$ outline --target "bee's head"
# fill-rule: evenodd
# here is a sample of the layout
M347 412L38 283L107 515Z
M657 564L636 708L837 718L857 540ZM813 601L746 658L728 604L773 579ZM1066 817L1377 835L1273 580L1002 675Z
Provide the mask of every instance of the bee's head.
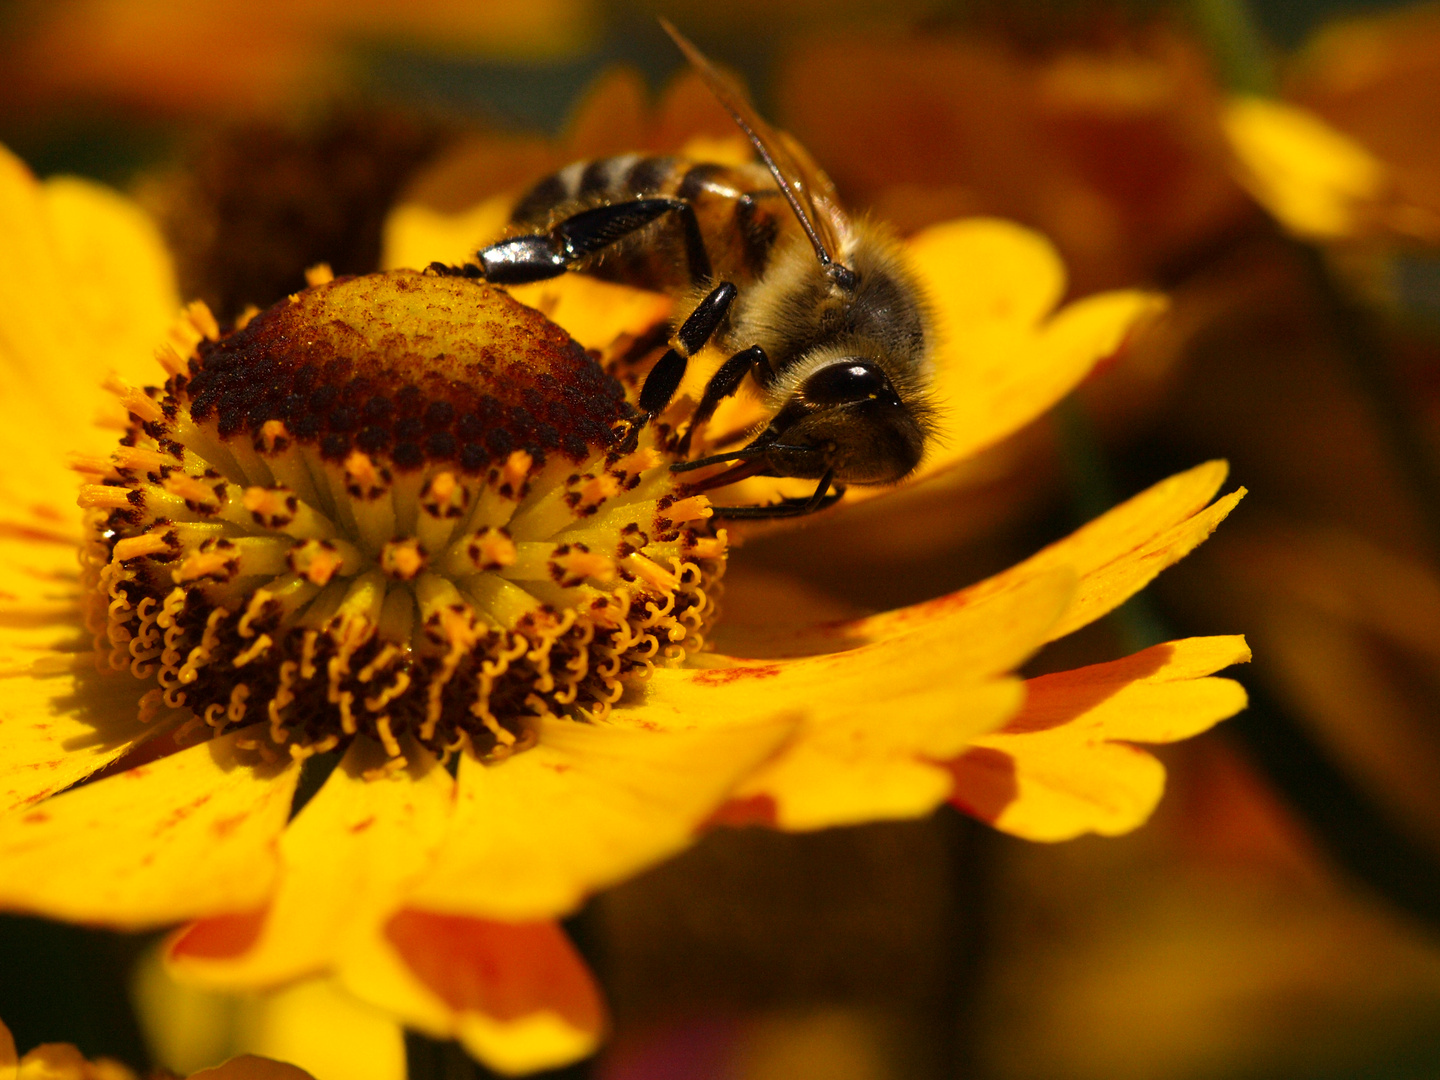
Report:
M766 434L773 436L765 456L778 474L817 479L831 469L836 482L865 484L895 483L916 468L923 454L926 436L924 425L913 404L907 406L883 368L872 359L842 356L813 370L796 389L769 426Z

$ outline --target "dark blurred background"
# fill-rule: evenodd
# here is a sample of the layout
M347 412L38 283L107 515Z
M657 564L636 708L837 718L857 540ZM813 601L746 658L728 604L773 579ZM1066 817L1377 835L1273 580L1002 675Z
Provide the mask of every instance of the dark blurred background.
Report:
M993 451L979 475L942 492L746 549L750 570L782 575L837 604L875 608L923 599L1005 566L1158 478L1211 457L1227 457L1252 495L1209 545L1167 575L1151 597L1036 658L1034 672L1112 658L1163 636L1244 632L1252 638L1251 711L1203 737L1162 751L1172 782L1156 819L1132 836L1040 846L1003 836L948 810L931 819L797 836L718 830L687 855L594 901L571 926L615 1009L616 1037L598 1061L566 1075L622 1080L1112 1080L1178 1078L1426 1080L1440 1073L1440 254L1432 243L1379 230L1318 240L1291 236L1234 182L1221 117L1227 90L1262 86L1320 114L1392 166L1406 200L1440 211L1440 16L1435 8L1325 0L1116 0L676 1L657 8L747 80L763 110L806 142L854 209L872 209L906 231L959 214L1002 213L1051 235L1072 269L1072 295L1135 284L1170 291L1172 312L1084 387L1059 414ZM301 287L303 267L326 260L341 274L378 268L387 214L401 201L448 211L542 175L578 145L569 117L594 80L621 65L639 72L654 99L681 67L649 4L596 0L449 3L439 0L8 0L0 4L0 139L42 175L78 173L134 193L166 229L185 289L228 316ZM142 960L154 941L0 916L0 1012L22 1047L59 1039L137 1066L193 1067L161 1012L181 1009ZM169 1023L220 1025L245 1009L206 998ZM394 1075L399 1058L378 1056L373 1076Z

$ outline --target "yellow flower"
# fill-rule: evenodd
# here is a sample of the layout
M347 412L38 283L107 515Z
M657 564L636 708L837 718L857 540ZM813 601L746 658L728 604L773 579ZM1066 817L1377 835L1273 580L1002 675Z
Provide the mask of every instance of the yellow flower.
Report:
M1211 502L1226 474L1216 462L1165 481L1011 570L946 597L868 618L758 634L725 654L702 648L729 540L700 497L672 488L663 423L634 433L627 404L555 325L489 287L461 278L402 271L316 285L226 335L197 307L164 336L177 299L154 228L125 200L77 181L39 184L8 155L0 165L0 359L7 424L0 437L0 906L85 922L137 928L190 921L169 946L175 972L220 987L268 987L320 972L422 1031L454 1036L497 1069L518 1073L588 1054L604 1026L603 1007L588 973L554 922L594 892L684 848L708 824L752 819L795 830L926 814L948 799L1019 835L1043 839L1135 828L1159 799L1163 770L1130 743L1182 739L1242 708L1243 691L1210 673L1249 656L1239 637L1176 641L1114 663L1028 681L1013 673L1039 647L1104 615L1201 542L1242 494ZM938 304L944 437L920 478L934 477L1034 418L1074 387L1158 301L1142 293L1107 293L1058 308L1065 278L1052 248L1031 233L999 221L936 225L909 243ZM623 355L668 311L665 299L573 277L516 292L633 381ZM391 405L353 415L327 388L353 378ZM342 760L291 820L298 783L328 753ZM633 437L609 454L611 426Z
M1365 147L1309 111L1286 102L1257 96L1242 96L1227 102L1221 118L1234 155L1236 178L1290 233L1323 241L1347 238L1387 228L1413 232L1421 223L1413 209L1408 214L1395 204L1394 182L1385 164Z
M32 1049L22 1058L18 1058L13 1037L4 1023L0 1021L0 1080L136 1080L136 1075L128 1067L109 1059L87 1060L74 1046L67 1044L45 1044ZM244 1054L217 1067L205 1069L191 1075L191 1080L314 1080L305 1071L289 1064Z

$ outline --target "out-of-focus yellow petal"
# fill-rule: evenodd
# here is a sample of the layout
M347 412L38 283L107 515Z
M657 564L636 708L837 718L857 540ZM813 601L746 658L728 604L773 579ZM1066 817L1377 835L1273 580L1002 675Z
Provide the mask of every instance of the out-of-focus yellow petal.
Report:
M383 234L382 267L386 269L422 269L436 261L451 265L460 265L473 260L478 249L500 237L505 230L515 199L513 195L501 195L484 201L463 212L448 214L422 205L407 203L396 207L386 219Z
M88 341L99 345L98 355L89 357L91 372L102 378L112 366L122 377L137 383L155 383L163 374L154 359L154 350L176 316L180 301L170 256L157 226L135 202L102 185L74 177L57 177L44 183L44 194L61 262L71 277L67 291L76 318L82 325Z
M215 1067L202 1070L192 1075L188 1080L314 1080L310 1073L292 1064L253 1055L242 1055Z
M157 925L207 913L258 906L270 893L278 867L274 844L285 825L299 767L252 764L236 744L255 734L248 728L57 796L37 807L0 817L0 906L71 920L126 927Z
M90 424L102 402L101 379L113 369L144 383L161 373L152 353L179 305L168 257L157 229L133 203L98 185L70 178L39 183L22 163L0 145L0 334L0 411L7 420L0 428L0 517L13 518L17 509L75 490L64 456L70 449L103 452L110 438Z
M769 756L794 729L791 719L775 718L754 723L672 733L552 720L541 722L538 746L496 764L482 764L468 755L461 761L457 802L449 833L430 872L412 891L410 905L432 911L517 921L546 918L572 910L588 895L682 849L740 778Z
M115 1060L104 1058L88 1061L75 1046L63 1043L52 1043L36 1046L20 1060L16 1074L19 1080L138 1080L134 1072Z
M911 239L908 246L933 301L938 343L933 384L940 425L936 443L916 474L917 478L942 472L1021 428L1054 405L1102 360L1114 353L1139 320L1160 310L1164 302L1153 294L1131 291L1100 294L1070 305L1051 315L1065 288L1065 273L1058 255L1044 237L1013 223L992 219L972 219L932 226ZM854 489L851 500L872 497L885 489Z
M39 417L32 433L60 453L88 434L89 422L100 401L100 380L112 369L137 380L150 381L159 373L152 354L179 305L168 255L156 227L132 202L96 184L68 178L39 184L20 161L0 147L0 234L7 239L0 251L0 398L7 416L22 424L26 417Z
M272 1059L286 1062L324 1080L403 1080L406 1074L403 1034L395 1019L355 999L330 979L310 979L246 1002L248 1014L240 1025L239 1046L259 1056L257 1063Z
M403 1033L397 1019L362 1002L343 990L333 978L304 979L268 993L227 992L180 982L165 968L163 945L147 951L131 973L131 997L155 1066L183 1076L239 1055L256 1055L296 1066L324 1080L406 1080Z
M587 349L609 350L624 336L635 337L653 328L669 316L673 302L667 296L631 288L572 273L550 281L510 288L509 292L518 300L540 311Z
M603 1004L587 968L557 925L547 922L511 924L408 908L396 913L368 950L350 950L340 975L351 991L403 1018L406 1023L437 1036L459 1038L469 1051L496 1071L519 1074L566 1064L593 1053L605 1024Z
M1307 110L1276 100L1248 95L1230 100L1223 113L1223 125L1235 156L1237 178L1254 197L1289 230L1302 236L1328 240L1355 235L1364 226L1367 212L1385 196L1389 181L1386 168L1370 151Z
M365 932L397 906L403 889L427 864L444 830L454 784L447 771L420 749L414 751L408 768L367 780L365 772L384 763L385 753L368 739L358 739L322 788L287 828L280 842L282 869L279 883L250 940L238 933L235 916L200 920L179 933L170 946L167 958L174 973L188 980L231 987L272 985L331 966L350 935ZM244 905L234 904L230 911L244 911Z
M1242 637L1186 639L1159 645L1119 661L1031 679L1025 708L1002 729L975 739L973 748L951 763L956 786L952 801L1003 830L1031 840L1058 841L1090 832L1113 836L1136 828L1146 820L1161 796L1165 774L1160 762L1127 742L1165 743L1193 736L1241 710L1247 701L1243 688L1232 680L1204 676L1251 657Z
M999 218L976 218L953 221L929 227L911 238L908 246L939 310L943 341L965 340L995 327L1009 327L1021 332L1030 330L1048 316L1065 293L1066 275L1062 260L1050 241L1035 231Z
M953 756L978 734L1000 725L1020 707L1023 697L1018 681L1003 678L1046 640L1049 628L1065 609L1075 586L1072 572L1052 570L1031 577L1014 591L999 592L975 603L959 602L952 596L907 609L908 619L890 624L889 632L853 649L796 659L746 663L742 661L704 671L661 670L651 678L645 703L617 713L617 722L675 730L704 725L709 717L788 709L805 719L796 737L736 790L736 800L766 800L769 821L785 829L806 830L872 819L923 816L946 799L950 778L929 760Z

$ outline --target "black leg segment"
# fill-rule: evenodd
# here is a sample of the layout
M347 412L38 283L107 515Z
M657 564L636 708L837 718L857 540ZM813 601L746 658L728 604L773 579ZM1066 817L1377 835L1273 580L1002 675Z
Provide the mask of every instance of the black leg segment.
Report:
M668 350L652 368L648 374L639 394L639 406L647 419L652 418L664 409L673 396L684 376L688 360L673 348Z
M712 506L713 517L717 519L742 520L760 520L803 516L826 508L836 503L843 497L845 489L837 485L834 491L830 491L833 478L833 469L823 475L813 494L807 498L790 498L774 504L759 506Z
M686 319L675 335L675 345L664 354L648 374L639 397L640 408L648 416L655 416L668 405L684 376L689 357L704 346L722 323L737 293L735 285L723 281L709 293Z
M686 319L676 334L677 341L687 355L694 355L708 342L724 319L737 294L737 288L730 282L722 282L709 293Z
M758 372L769 370L769 361L762 347L754 345L731 356L714 374L707 385L680 446L680 453L687 453L694 432L711 417L720 402L738 389L746 374L753 370Z

